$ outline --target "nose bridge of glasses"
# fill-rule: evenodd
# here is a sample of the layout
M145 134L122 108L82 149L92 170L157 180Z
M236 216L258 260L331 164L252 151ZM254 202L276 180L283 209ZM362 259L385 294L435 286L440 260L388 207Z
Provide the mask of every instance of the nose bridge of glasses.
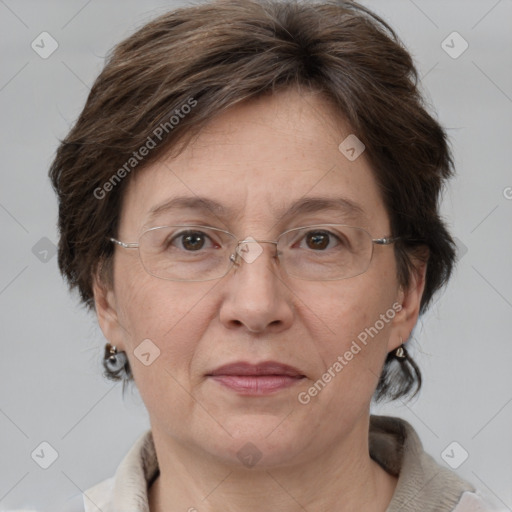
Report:
M230 260L234 263L239 265L241 263L240 259L242 259L248 263L254 262L264 251L262 244L273 244L277 249L277 241L270 240L256 239L252 237L248 237L244 239L237 241L234 252L230 256Z

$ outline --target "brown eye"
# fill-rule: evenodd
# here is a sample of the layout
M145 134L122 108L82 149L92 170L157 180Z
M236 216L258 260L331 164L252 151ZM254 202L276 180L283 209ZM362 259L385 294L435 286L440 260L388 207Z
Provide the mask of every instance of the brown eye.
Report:
M311 232L306 235L305 240L308 248L315 250L321 250L325 249L329 246L331 234L327 232L317 231L315 232Z
M193 252L198 251L204 248L206 243L209 238L208 235L200 231L187 231L179 233L173 237L169 241L167 245L169 248L172 246L182 249L189 252Z
M182 235L182 244L185 249L194 251L203 248L205 242L204 239L204 234L200 233L194 233L190 234Z

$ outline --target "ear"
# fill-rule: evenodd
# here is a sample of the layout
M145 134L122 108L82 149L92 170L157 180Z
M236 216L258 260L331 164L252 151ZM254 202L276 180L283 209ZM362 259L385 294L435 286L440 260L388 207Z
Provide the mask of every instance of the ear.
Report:
M95 309L100 327L106 339L113 345L123 351L123 339L122 332L123 330L119 321L113 286L107 283L102 279L100 269L94 274L93 281L93 290Z
M406 288L400 285L396 302L398 311L393 319L390 336L388 343L388 352L393 351L401 345L401 341L406 342L418 320L422 297L425 285L425 281L427 268L427 257L414 260L414 269L411 274L409 286Z

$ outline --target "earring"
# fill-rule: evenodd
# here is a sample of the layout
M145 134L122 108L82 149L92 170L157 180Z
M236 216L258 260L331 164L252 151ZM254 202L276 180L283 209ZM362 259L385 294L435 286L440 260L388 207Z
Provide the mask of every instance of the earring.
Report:
M114 380L119 380L128 374L127 367L128 363L126 353L123 351L118 351L116 346L112 346L109 342L105 346L105 352L103 362L105 370L106 376Z
M400 337L400 341L401 345L396 349L395 350L393 354L395 358L399 360L400 362L404 362L407 357L407 352L403 344L403 340L401 336Z

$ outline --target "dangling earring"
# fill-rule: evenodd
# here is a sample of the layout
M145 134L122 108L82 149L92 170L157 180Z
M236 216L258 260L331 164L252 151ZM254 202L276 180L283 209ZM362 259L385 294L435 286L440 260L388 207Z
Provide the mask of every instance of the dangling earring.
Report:
M400 341L401 345L396 349L395 350L393 354L395 358L399 360L400 362L404 362L407 358L407 352L403 344L403 340L401 336L400 337Z
M116 346L112 346L109 342L105 346L105 350L103 362L105 370L105 375L112 380L120 380L128 376L129 372L127 357L125 351L118 351Z

